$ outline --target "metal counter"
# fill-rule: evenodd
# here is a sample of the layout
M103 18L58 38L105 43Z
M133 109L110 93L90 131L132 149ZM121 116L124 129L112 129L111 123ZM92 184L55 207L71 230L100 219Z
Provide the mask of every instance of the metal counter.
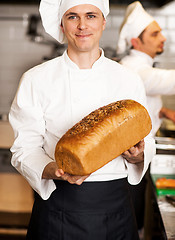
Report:
M171 205L171 204L166 201L165 196L160 196L162 197L157 197L157 201L160 212L164 226L166 234L168 240L175 240L175 207Z
M162 190L156 189L155 183L157 179L162 177L169 178L175 178L175 138L160 137L156 137L156 157L152 160L150 168L150 173L148 179L148 183L146 205L146 218L145 229L146 231L145 240L150 240L154 239L163 240L175 240L175 206L172 205L172 203L168 202L166 196L168 194L175 196L175 189L170 190L166 189Z
M163 226L165 233L165 239L171 240L175 240L175 206L168 202L166 198L166 192L165 192L161 194L157 191L155 184L156 179L162 177L171 178L175 178L175 176L169 175L163 175L151 174L151 182L153 190L153 194L157 203L160 214L161 219L163 224ZM175 191L173 191L173 195L174 193Z

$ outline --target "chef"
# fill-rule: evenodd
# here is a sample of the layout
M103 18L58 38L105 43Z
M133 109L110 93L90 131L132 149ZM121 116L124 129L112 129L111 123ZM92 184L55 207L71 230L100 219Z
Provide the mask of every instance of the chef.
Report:
M11 150L13 154L12 164L28 181L36 193L34 205L26 239L49 240L57 239L76 240L96 240L115 239L134 240L138 239L138 235L127 183L136 184L141 181L155 152L153 139L149 136L118 157L88 176L73 176L63 172L56 164L54 154L56 144L65 132L90 112L109 103L126 98L136 100L145 106L146 98L144 87L139 77L119 64L106 58L103 51L99 46L99 41L105 28L107 16L109 12L109 0L41 0L40 11L43 24L46 31L59 42L69 44L63 55L30 69L22 76L19 87L11 108L9 116L10 122L14 130L15 140Z
M175 70L160 69L153 67L154 59L155 57L163 52L164 43L166 40L161 31L162 29L152 16L147 13L144 9L139 1L136 1L129 5L128 4L123 22L121 25L120 32L117 45L117 53L121 56L126 55L121 59L120 63L139 74L144 84L146 92L147 98L148 109L152 120L153 128L153 135L155 135L161 124L163 116L164 117L171 120L175 123L175 111L173 110L162 107L162 103L161 96L175 94ZM144 211L145 199L146 185L147 181L145 176L137 186L133 186L129 185L132 194L132 198L134 203L137 222L139 232L143 232L144 218Z
M161 95L170 95L175 94L175 70L160 69L153 66L154 58L158 55L164 52L164 43L166 40L162 33L162 29L152 16L147 13L144 9L139 1L135 1L127 7L125 17L121 26L117 47L117 54L121 54L127 53L125 57L121 59L121 64L122 64L138 73L143 81L145 87L147 98L148 108L150 115L152 119L153 129L153 135L155 135L161 124L163 116L164 117L171 120L175 123L175 111L161 106L162 104Z

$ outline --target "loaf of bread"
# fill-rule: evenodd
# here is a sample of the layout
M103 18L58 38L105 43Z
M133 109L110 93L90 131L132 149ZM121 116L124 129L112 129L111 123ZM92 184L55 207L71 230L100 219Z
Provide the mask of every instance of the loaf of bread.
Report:
M58 142L55 151L55 158L59 168L72 175L86 175L92 173L123 153L124 152L136 144L146 136L150 131L152 126L149 115L145 107L133 100L121 100L100 108L92 112L66 132Z

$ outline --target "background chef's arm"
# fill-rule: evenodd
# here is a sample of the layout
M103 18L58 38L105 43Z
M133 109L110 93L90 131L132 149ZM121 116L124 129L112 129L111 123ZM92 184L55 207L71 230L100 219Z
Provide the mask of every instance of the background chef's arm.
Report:
M143 81L147 95L170 95L175 94L175 70L170 70L155 68L153 68L149 66L142 66L138 71L138 72L140 76Z
M28 75L30 74L24 74L21 80L18 91L13 102L9 115L9 120L13 128L14 132L15 140L13 145L11 149L12 153L12 164L27 180L33 189L40 194L43 199L47 199L50 195L56 188L53 180L48 180L42 179L42 173L45 167L48 163L54 161L46 153L43 148L45 131L45 121L43 116L43 112L41 104L41 98L39 101L39 93Z
M170 109L163 107L162 107L159 113L159 117L162 118L166 118L172 120L175 124L175 110Z

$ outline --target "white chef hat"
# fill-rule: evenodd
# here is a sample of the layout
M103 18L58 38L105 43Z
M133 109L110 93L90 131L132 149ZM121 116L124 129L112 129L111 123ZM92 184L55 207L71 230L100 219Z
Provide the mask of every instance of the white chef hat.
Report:
M129 5L128 6L126 10L125 16L122 24L121 25L118 42L117 45L117 53L120 54L124 53L127 49L131 47L131 39L133 38L137 38L150 23L154 21L154 18L147 13L144 9L139 1L135 1Z
M61 43L65 43L66 41L65 35L62 33L61 26L60 28L62 18L65 12L69 9L75 6L82 4L89 4L94 5L98 8L100 9L104 16L106 18L109 13L109 0L41 0L39 9L42 21L44 27L46 32L49 34L59 42Z

